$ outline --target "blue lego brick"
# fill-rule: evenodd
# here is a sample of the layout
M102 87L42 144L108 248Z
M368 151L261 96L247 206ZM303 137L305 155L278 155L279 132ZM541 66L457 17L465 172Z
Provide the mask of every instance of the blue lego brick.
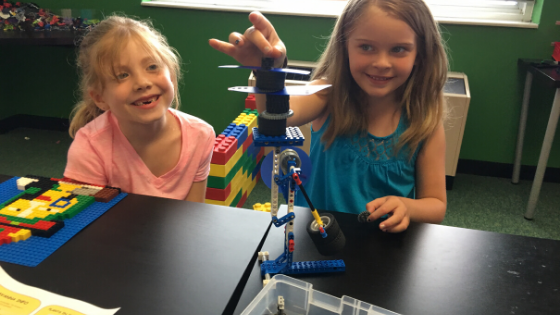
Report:
M290 127L286 128L286 134L282 136L265 136L259 133L258 128L254 127L253 130L253 142L255 146L259 147L263 146L267 147L278 146L302 146L305 139L302 133L298 127Z
M345 264L343 260L324 260L322 261L315 261L293 262L291 265L285 272L286 275L291 274L300 274L321 273L340 272L345 271Z
M252 172L252 180L254 180L261 168L262 162L264 161L264 157L263 159L261 159L255 168Z
M341 272L345 271L345 264L343 260L331 260L315 261L293 262L289 265L286 263L277 263L271 260L270 261L266 261L261 264L261 277L268 273L271 277L276 274L292 275L297 274L328 273L337 272Z
M284 272L287 268L287 264L286 262L280 263L276 263L275 261L271 260L269 261L265 261L260 265L261 271L261 276L264 277L266 273L272 276L276 274L283 274Z
M24 241L14 242L0 246L0 261L12 263L31 267L35 267L85 227L91 223L125 197L127 193L121 193L107 203L95 202L91 205L70 219L64 220L65 226L52 236L48 238L33 236ZM17 188L17 182L18 176L11 179L0 184L0 203L4 202L20 192Z
M248 128L244 124L236 125L235 123L231 123L221 134L225 135L226 137L233 136L238 140L237 147L239 149L247 138L248 136Z
M253 160L256 160L256 158L261 149L261 147L256 147L254 143L251 143L247 149L246 152L249 157Z

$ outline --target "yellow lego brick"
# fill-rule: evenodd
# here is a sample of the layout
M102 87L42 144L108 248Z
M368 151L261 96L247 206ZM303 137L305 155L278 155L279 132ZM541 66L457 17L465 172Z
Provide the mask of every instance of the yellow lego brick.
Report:
M247 196L249 196L256 185L258 181L256 177L251 183L249 186L249 187L247 191Z
M11 238L12 242L16 242L25 240L31 237L31 231L26 229L22 229L15 233L10 233L7 235Z
M224 201L220 201L208 199L205 199L205 203L210 204L226 206L229 206L241 189L241 183L243 178L242 175L242 170L239 170L237 174L234 177L231 182L231 192L227 199Z
M239 148L229 160L225 165L211 164L211 168L210 171L209 176L220 177L226 177L227 175L239 160L243 154L243 148L241 145Z
M248 135L252 135L252 129L253 127L257 127L257 116L254 114L247 115L246 113L242 113L232 122L238 125L243 124L248 127Z
M252 184L251 175L252 177L251 173L248 173L249 176L244 178L242 188L242 192L244 193L248 191L251 184Z
M267 203L263 204L259 203L257 203L253 205L253 209L257 211L270 212L271 210L271 203Z

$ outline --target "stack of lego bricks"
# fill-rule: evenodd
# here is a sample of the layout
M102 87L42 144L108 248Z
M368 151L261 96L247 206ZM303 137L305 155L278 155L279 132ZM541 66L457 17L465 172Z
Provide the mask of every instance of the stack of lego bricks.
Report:
M218 205L240 207L243 205L258 181L260 177L260 168L264 154L264 147L256 147L253 143L252 131L253 127L257 127L257 111L253 109L245 109L215 140L214 150L211 165L210 174L208 178L206 197L205 203Z

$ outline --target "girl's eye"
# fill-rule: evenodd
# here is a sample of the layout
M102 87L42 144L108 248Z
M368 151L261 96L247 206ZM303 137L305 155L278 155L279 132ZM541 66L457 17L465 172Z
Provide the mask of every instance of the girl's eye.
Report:
M151 64L148 68L148 70L156 70L158 69L158 65L154 64L152 66Z
M399 46L392 49L392 51L396 53L401 53L406 51L407 50L403 47Z
M122 80L128 77L129 76L128 73L121 73L117 75L117 79Z
M372 46L366 44L362 44L361 46L360 44L360 49L364 51L371 51L373 49Z

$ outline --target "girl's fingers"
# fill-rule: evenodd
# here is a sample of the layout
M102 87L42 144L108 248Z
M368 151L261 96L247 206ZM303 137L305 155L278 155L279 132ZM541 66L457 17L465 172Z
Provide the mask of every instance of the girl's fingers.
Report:
M386 197L381 197L383 198L378 198L366 204L366 210L372 214L368 217L369 222L370 221L374 221L387 213L381 213L383 212L378 210L386 201Z
M229 36L229 43L233 45L238 47L242 47L243 46L245 42L242 35L241 34L236 32L232 32Z
M382 222L381 222L379 226L381 230L389 230L393 228L403 221L404 216L400 213L396 212L393 212L393 215L388 218ZM386 211L388 212L392 212L393 208L391 211Z
M210 39L209 41L209 45L213 48L217 50L230 56L234 57L236 49L237 48L233 45L216 39Z
M267 37L269 37L274 34L275 34L275 30L273 26L268 19L259 12L255 11L250 13L249 18L250 22L254 25L254 27L262 33Z
M389 228L386 229L386 232L393 233L399 233L405 231L408 227L410 223L411 222L407 219L409 218L405 218L397 225L393 227Z
M271 45L265 36L258 30L254 27L250 27L250 28L246 30L245 34L243 35L246 39L254 44L265 56L271 57L273 57L269 55L271 54L273 50Z

